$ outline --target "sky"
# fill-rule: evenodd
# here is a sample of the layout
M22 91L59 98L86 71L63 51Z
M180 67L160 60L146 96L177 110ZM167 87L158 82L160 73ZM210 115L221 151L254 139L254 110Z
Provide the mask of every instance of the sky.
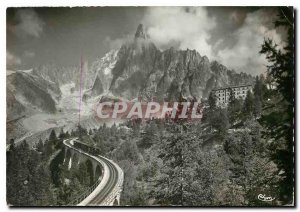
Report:
M284 44L286 36L284 29L275 29L273 23L276 17L276 8L268 7L261 8L255 7L80 7L46 8L8 8L6 29L7 43L7 69L29 69L41 65L52 63L62 66L78 65L81 56L90 64L97 59L102 57L112 49L117 49L126 41L133 38L137 27L141 22L144 26L147 34L159 49L164 50L171 47L184 50L188 48L197 50L201 56L207 56L210 61L216 60L231 69L254 75L260 74L266 71L267 62L264 56L258 53L265 38L271 38L280 45Z

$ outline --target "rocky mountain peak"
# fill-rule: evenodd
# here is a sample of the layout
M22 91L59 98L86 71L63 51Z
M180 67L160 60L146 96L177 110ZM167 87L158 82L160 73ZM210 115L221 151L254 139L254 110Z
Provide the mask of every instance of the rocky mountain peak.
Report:
M142 38L142 39L146 39L146 35L144 31L143 24L139 24L137 28L137 30L135 34L135 39Z
M254 77L239 74L233 71L229 71L226 67L216 62L210 62L208 57L202 56L195 50L188 49L184 50L178 50L173 47L165 50L159 50L151 41L146 34L141 23L137 28L133 42L128 42L122 45L118 52L117 57L111 68L110 76L109 80L103 80L105 74L99 75L101 77L95 80L95 84L99 84L93 90L109 92L113 95L128 99L133 99L140 97L146 100L155 97L161 100L175 101L182 97L189 99L196 99L207 98L211 90L216 87L234 85L241 83L245 84L249 84L253 81ZM105 83L110 85L104 85Z

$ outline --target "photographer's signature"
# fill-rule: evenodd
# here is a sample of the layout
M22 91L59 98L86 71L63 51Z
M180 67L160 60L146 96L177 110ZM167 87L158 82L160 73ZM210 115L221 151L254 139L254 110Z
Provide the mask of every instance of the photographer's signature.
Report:
M267 196L264 194L259 194L258 197L259 200L264 201L272 201L276 199L271 197L272 196Z

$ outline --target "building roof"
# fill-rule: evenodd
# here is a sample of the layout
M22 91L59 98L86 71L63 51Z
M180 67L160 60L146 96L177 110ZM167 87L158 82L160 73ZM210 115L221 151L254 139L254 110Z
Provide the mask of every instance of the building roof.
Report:
M252 88L252 85L250 84L245 84L243 85L229 86L225 87L217 88L212 89L212 91L223 90L232 88L245 87L251 86Z

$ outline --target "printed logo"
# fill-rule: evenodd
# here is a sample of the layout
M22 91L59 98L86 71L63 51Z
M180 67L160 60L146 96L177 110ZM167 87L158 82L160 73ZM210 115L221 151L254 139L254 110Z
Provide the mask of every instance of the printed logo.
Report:
M272 196L267 196L264 194L259 194L258 197L258 199L262 201L269 202L275 200L275 198L270 197Z

